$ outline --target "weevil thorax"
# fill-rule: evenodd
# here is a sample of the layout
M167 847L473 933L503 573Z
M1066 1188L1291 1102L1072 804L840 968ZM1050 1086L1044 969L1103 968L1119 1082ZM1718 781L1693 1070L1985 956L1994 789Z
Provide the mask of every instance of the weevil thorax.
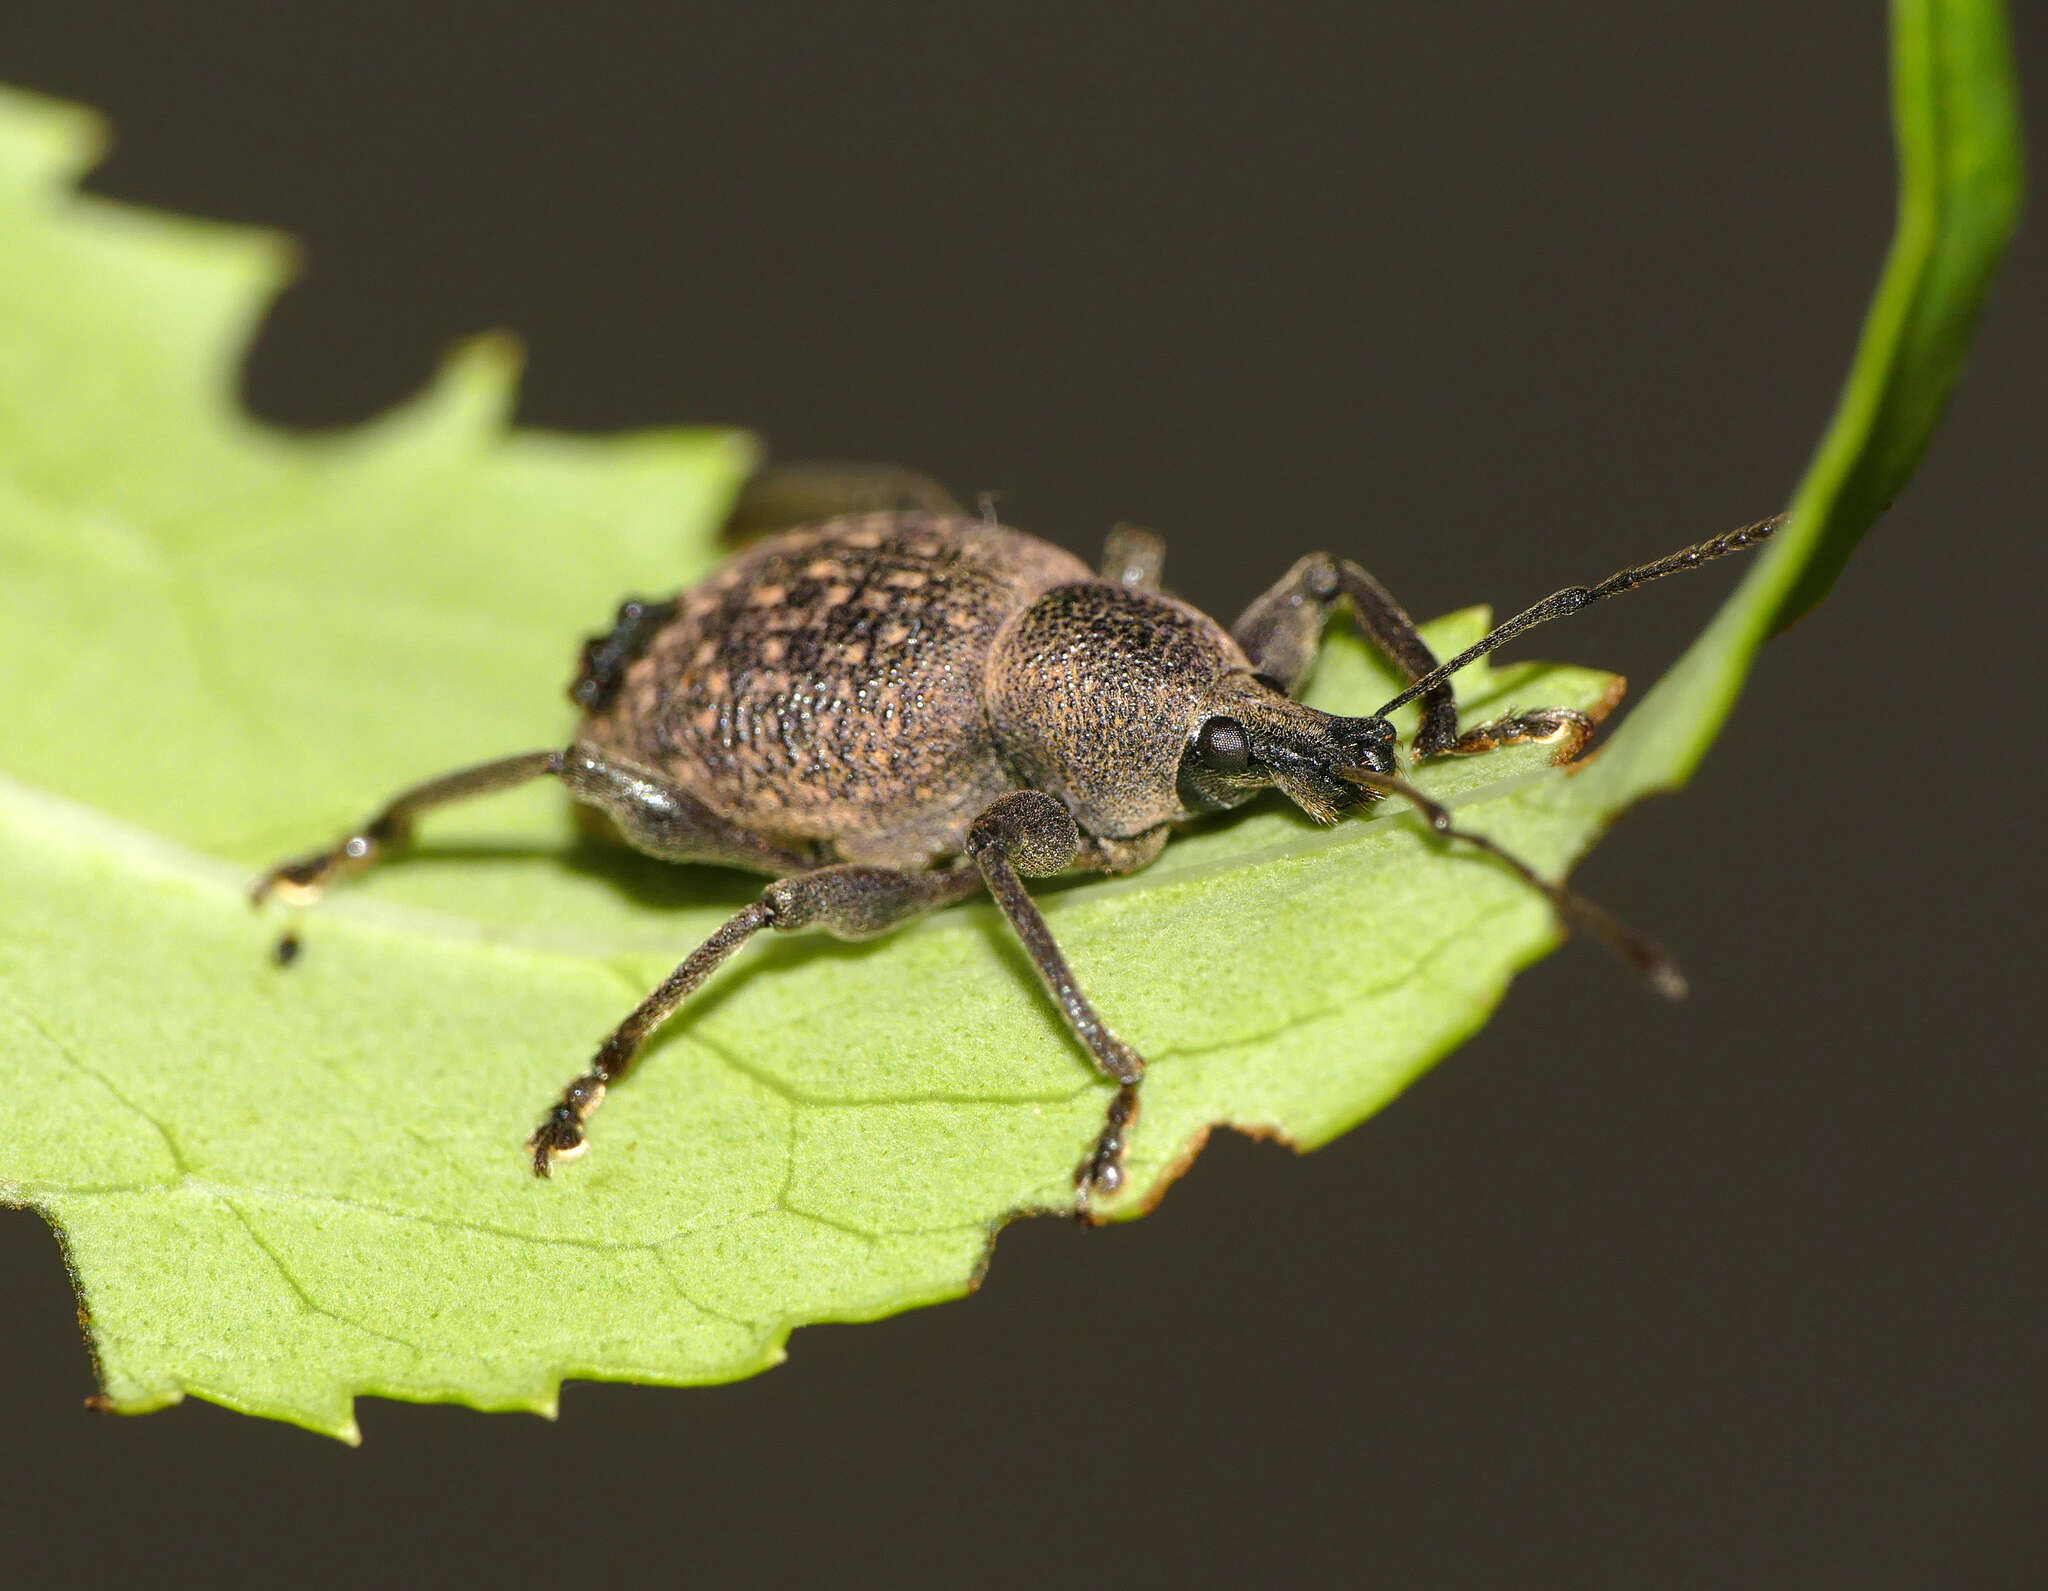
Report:
M1257 674L1229 632L1204 613L1170 596L1093 579L1046 590L1006 625L989 654L984 691L997 743L1008 765L1025 783L1063 798L1084 832L1107 838L1132 838L1165 824L1233 807L1276 785L1309 814L1329 822L1375 797L1339 776L1341 766L1393 772L1392 732L1382 719L1341 719L1298 704Z
M1025 783L1063 798L1084 832L1103 837L1134 837L1184 815L1175 789L1182 751L1223 680L1250 667L1229 633L1201 611L1166 595L1091 579L1055 587L1043 593L1006 625L989 656L986 695L998 747L1011 768Z

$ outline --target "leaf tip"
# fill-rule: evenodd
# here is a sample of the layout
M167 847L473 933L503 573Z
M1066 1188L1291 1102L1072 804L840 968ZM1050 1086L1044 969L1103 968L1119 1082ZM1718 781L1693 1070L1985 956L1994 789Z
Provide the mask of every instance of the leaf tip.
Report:
M444 407L478 430L500 430L508 424L526 359L523 341L510 330L497 329L462 338L447 350L426 396L426 402Z
M104 160L114 142L110 121L90 107L0 84L0 155L0 170L13 169L27 179L22 186L48 190L67 188Z

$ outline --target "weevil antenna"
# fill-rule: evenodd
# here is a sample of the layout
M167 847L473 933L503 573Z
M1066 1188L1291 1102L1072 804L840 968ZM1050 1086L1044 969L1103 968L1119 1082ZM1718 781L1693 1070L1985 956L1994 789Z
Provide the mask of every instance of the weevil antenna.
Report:
M1584 933L1603 942L1624 959L1658 993L1672 1000L1684 998L1688 991L1686 980L1669 955L1657 944L1629 928L1614 915L1568 887L1543 878L1518 857L1488 837L1455 825L1448 809L1414 785L1398 777L1361 769L1344 768L1336 771L1349 782L1409 801L1437 834L1470 845L1493 856L1548 899L1561 922L1569 929Z
M1553 619L1576 613L1596 602L1632 590L1672 574L1688 571L1712 560L1756 546L1782 528L1788 516L1780 513L1651 562L1623 569L1595 585L1564 588L1499 625L1474 645L1415 680L1377 711L1383 717L1440 684L1464 668L1528 630Z

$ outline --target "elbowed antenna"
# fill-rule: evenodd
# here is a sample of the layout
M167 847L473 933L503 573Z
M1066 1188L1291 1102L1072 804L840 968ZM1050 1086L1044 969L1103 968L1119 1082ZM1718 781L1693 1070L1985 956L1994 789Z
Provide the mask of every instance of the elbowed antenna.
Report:
M1582 931L1610 946L1665 999L1683 999L1688 991L1687 982L1671 957L1656 943L1630 929L1614 915L1566 886L1543 878L1518 857L1486 836L1455 826L1447 808L1401 777L1345 767L1336 771L1348 782L1411 802L1437 834L1466 843L1493 856L1548 899L1561 921L1569 928Z
M1520 634L1543 623L1578 612L1600 600L1627 592L1666 576L1689 570L1726 555L1746 550L1768 539L1786 523L1787 515L1780 513L1646 564L1625 568L1593 586L1566 587L1499 625L1474 645L1417 679L1378 710L1380 718L1415 699Z

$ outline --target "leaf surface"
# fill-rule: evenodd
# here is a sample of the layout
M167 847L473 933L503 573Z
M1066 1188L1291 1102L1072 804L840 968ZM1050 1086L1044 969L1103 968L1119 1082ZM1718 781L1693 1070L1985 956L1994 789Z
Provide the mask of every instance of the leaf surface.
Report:
M596 1122L595 1153L547 1184L525 1173L521 1139L623 1009L757 885L734 874L667 867L581 839L557 791L524 789L431 819L417 850L323 903L300 965L281 973L243 895L253 869L359 818L400 784L463 762L562 741L574 644L628 591L667 592L710 566L714 526L752 451L730 432L575 438L507 430L516 358L497 341L460 350L419 400L340 436L284 437L241 417L232 397L242 347L287 264L278 240L81 199L70 188L98 145L83 112L15 95L0 99L0 1084L0 1197L39 1208L64 1236L111 1406L142 1411L191 1394L352 1439L361 1393L551 1412L564 1376L704 1383L774 1364L793 1325L872 1317L965 1292L1012 1214L1061 1206L1106 1098L989 907L958 908L868 945L799 937L753 948L669 1028ZM1049 889L1046 914L1104 1012L1153 1063L1121 1214L1144 1210L1219 1122L1316 1146L1372 1113L1488 1016L1515 970L1557 942L1545 906L1498 868L1390 815L1329 830L1265 806L1182 838L1144 875ZM1427 770L1422 779L1484 831L1561 872L1630 800L1680 781L1706 749L1762 636L1820 589L1924 447L2017 201L2016 132L1997 8L1929 0L1897 8L1903 226L1840 413L1777 544L1689 653L1590 764L1568 775L1531 746ZM1604 710L1614 682L1586 668L1477 665L1460 680L1469 719L1539 702ZM1335 640L1309 699L1333 711L1368 712L1399 683L1359 646ZM1428 627L1440 652L1482 633L1477 609Z

